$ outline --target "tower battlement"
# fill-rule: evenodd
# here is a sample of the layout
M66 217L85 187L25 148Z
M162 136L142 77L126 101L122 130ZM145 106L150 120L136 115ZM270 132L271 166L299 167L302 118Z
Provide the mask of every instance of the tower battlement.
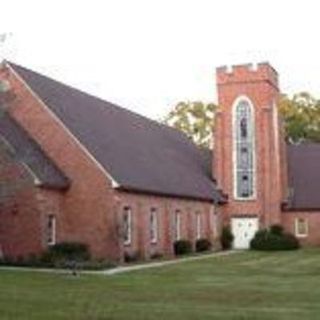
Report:
M269 82L273 86L278 88L278 74L274 68L267 62L255 64L250 63L246 64L234 65L229 67L227 66L222 66L217 68L216 70L217 86L221 85L237 83L245 83L265 81Z

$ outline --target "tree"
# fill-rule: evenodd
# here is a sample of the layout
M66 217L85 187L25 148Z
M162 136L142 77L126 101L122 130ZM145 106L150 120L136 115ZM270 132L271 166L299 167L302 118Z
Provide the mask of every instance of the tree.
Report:
M288 141L296 143L306 141L320 142L320 101L314 98L313 96L306 92L302 92L297 94L296 94L291 98L285 95L282 96L279 103L279 109L284 121L286 136Z
M286 135L286 140L291 143L308 142L316 142L320 143L320 101L307 92L302 92L295 95L291 98L286 95L282 95L279 102L279 110L282 117ZM213 147L212 135L214 115L217 108L216 104L198 101L194 102L179 102L164 120L165 123L183 132L198 145L202 147Z
M198 145L202 147L212 147L212 136L213 122L214 114L216 109L216 105L212 103L206 103L199 101L193 102L179 102L175 107L168 115L164 120L165 123L183 132Z

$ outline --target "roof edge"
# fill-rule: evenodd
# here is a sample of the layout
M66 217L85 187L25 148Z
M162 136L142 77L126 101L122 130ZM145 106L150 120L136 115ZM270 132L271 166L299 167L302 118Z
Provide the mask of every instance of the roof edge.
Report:
M320 214L320 206L319 208L315 207L308 207L310 208L302 207L285 207L281 209L283 210L281 211L288 213L305 212L319 212Z
M159 192L160 191L146 190L140 189L128 186L120 186L114 189L117 191L131 193L141 194L152 195L162 197L167 197L181 199L195 200L198 201L212 203L212 204L216 203L215 199L213 197L210 199L206 197L200 197L189 195L182 195L174 194ZM221 203L219 199L218 204L223 204L223 203L222 201Z
M27 89L32 95L45 109L48 113L59 125L76 143L80 148L89 158L103 173L111 183L111 188L115 188L119 186L119 184L116 180L90 152L75 136L61 120L44 102L32 88L28 84L14 67L11 63L6 60L3 62L16 77Z

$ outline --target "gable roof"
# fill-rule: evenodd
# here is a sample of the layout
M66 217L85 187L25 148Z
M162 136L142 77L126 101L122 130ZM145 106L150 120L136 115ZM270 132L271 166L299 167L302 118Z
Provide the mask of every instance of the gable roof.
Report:
M34 174L39 181L39 186L48 188L59 189L66 189L69 185L69 180L55 164L46 155L39 146L19 124L6 113L5 112L0 114L0 136L10 147L12 149L15 161L22 163Z
M320 209L320 144L314 143L304 143L306 144L292 145L288 145L287 149L288 161L288 173L290 193L288 204L288 209L301 210L311 210Z
M178 131L108 102L90 95L18 65L9 62L9 64L15 71L62 122L81 143L112 177L122 189L130 191L198 199L210 201L222 201L221 193L216 190L215 184L211 177L211 162L209 169L206 156L183 134Z

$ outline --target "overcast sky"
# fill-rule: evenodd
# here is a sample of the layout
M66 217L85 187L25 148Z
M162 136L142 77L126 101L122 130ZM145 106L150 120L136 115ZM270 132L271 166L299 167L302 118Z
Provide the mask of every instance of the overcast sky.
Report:
M41 1L31 0L25 1L12 0L1 3L0 33L11 31L12 35L1 50L6 59L38 71L86 91L153 118L161 117L180 100L193 100L216 101L215 82L215 68L220 65L253 62L268 61L279 71L282 91L289 93L306 90L320 97L320 65L319 22L320 2L315 0L294 1L266 0L196 0L192 1L184 0L134 0L94 1L69 0Z

